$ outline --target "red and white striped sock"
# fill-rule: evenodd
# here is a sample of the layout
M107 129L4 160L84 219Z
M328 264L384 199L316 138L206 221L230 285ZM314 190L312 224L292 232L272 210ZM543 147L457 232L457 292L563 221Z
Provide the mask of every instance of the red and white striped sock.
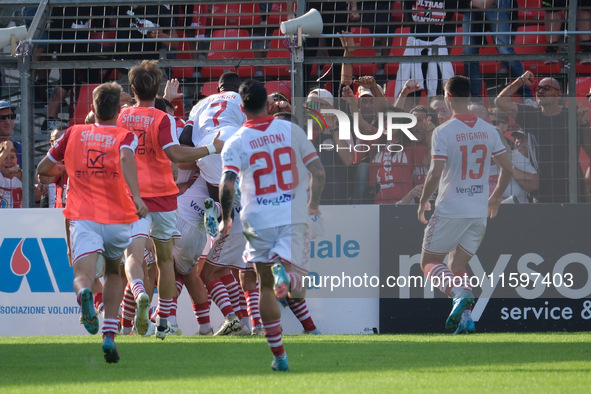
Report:
M290 308L296 317L301 323L305 331L313 331L317 329L315 325L307 307L306 299L304 299L298 302L292 301L294 300L289 299L288 302Z
M130 283L132 294L133 292L134 300L138 298L140 294L141 293L146 292L143 280L139 279L135 279Z
M262 325L261 317L259 307L259 292L258 288L256 289L250 290L244 293L247 305L247 311L251 319L252 327Z
M263 327L264 335L269 345L274 356L279 356L285 353L285 352L282 340L282 330L280 320L268 322L263 322Z
M290 291L296 291L301 289L302 285L302 279L301 275L298 274L293 272L288 272L288 275L290 279Z
M132 327L136 309L136 304L131 288L130 284L128 283L125 289L123 299L121 305L121 325L124 327Z
M193 308L197 321L199 325L199 332L203 333L207 332L211 328L210 315L210 306L208 302L198 304L192 304Z
M117 319L111 318L105 318L103 321L102 331L103 335L103 339L107 333L117 334L118 330L118 323Z
M437 288L448 296L452 294L453 289L455 295L459 289L453 287L453 281L454 277L453 273L445 264L437 262L430 262L425 264L424 268L424 272L427 278L432 281L433 285L437 285Z
M231 301L234 311L239 319L241 319L247 315L246 310L242 311L240 303L240 293L242 293L242 289L232 273L230 273L220 278L220 279L225 286L228 292L229 297Z
M158 317L164 318L168 318L170 314L171 308L173 304L173 299L163 299L159 297L158 300L158 304L156 313Z
M206 287L214 302L218 307L224 316L224 317L234 312L227 290L225 286L219 278L215 280L210 282Z
M462 278L462 289L468 291L472 292L472 288L469 281L469 276L468 272L465 269L458 271L454 275Z
M103 300L103 296L102 292L98 293L95 293L94 296L94 305L96 309L97 309L99 314L103 312L104 307Z

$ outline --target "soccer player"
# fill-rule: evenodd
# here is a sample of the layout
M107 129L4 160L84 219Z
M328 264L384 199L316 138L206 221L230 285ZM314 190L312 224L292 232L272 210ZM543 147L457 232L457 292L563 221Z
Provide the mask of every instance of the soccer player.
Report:
M58 165L63 159L69 179L68 203L63 212L70 224L70 235L72 262L75 275L74 286L81 309L84 326L90 334L98 333L98 321L93 303L91 287L96 276L99 253L103 255L105 263L103 300L104 304L103 343L102 347L107 363L115 363L120 359L114 340L118 327L117 315L123 289L119 272L121 260L124 251L130 243L132 224L147 215L149 209L140 197L134 153L138 145L138 139L132 132L115 126L120 109L119 102L121 87L115 82L100 85L93 92L93 105L97 120L94 125L77 125L68 129L62 138L50 150L38 167L39 175L58 176L63 172ZM128 196L127 187L133 196Z
M212 237L217 237L207 256L200 273L201 278L213 300L224 315L224 322L214 335L244 334L249 333L244 326L243 321L247 313L241 310L239 300L242 289L231 272L231 268L244 269L244 263L242 256L246 242L238 219L231 233L218 236L218 227L219 205L214 202L218 199L220 180L222 176L222 163L219 156L211 156L197 160L200 176L185 194L187 208L179 207L179 211L183 210L184 220L188 222L196 222L199 214L204 215L206 229ZM180 138L184 143L189 135L194 146L208 144L216 134L220 133L220 139L227 140L242 126L246 118L241 108L241 100L238 90L242 81L236 73L223 73L218 82L218 92L199 101L190 112L189 120ZM239 198L235 206L235 214L240 214ZM200 213L195 206L203 207Z
M223 172L220 194L222 213L221 234L228 234L232 227L232 216L236 177L240 178L242 210L240 214L247 242L244 256L247 261L254 264L260 285L260 309L264 333L274 355L272 369L276 371L288 371L289 367L282 341L281 314L276 298L303 298L301 279L302 266L305 256L305 234L309 214L320 215L319 204L325 180L325 172L312 143L306 139L306 135L298 126L266 114L267 92L261 82L249 80L243 83L239 89L247 121L226 144L222 152Z
M444 328L457 334L475 332L475 326L471 316L471 308L475 301L467 276L466 266L481 244L487 226L487 217L495 218L502 199L502 194L512 178L512 163L498 133L493 126L468 111L468 102L470 95L470 80L463 76L454 76L445 83L445 99L454 117L434 130L432 140L432 159L419 203L418 218L426 227L422 244L421 267L427 278L448 296L453 297L453 306ZM500 169L500 175L490 198L488 182L491 156ZM424 212L431 210L430 198L438 188L439 192L435 204L435 210L428 223ZM443 262L447 255L448 259L447 267Z
M139 140L136 157L141 195L150 211L148 215L134 224L132 232L132 242L126 252L125 270L137 305L135 325L138 334L143 335L147 332L149 325L149 309L150 299L145 290L143 265L146 240L149 236L153 239L156 251L156 260L159 271L158 284L158 292L159 296L156 323L156 338L164 339L170 329L168 319L170 307L176 294L175 278L172 253L173 245L173 238L179 235L176 225L177 196L178 190L174 180L171 162L190 162L221 151L224 142L215 137L207 146L195 147L181 146L178 141L175 121L173 117L155 108L154 103L162 81L162 72L155 61L145 61L131 69L128 74L129 79L137 104L122 110L116 125L133 131Z

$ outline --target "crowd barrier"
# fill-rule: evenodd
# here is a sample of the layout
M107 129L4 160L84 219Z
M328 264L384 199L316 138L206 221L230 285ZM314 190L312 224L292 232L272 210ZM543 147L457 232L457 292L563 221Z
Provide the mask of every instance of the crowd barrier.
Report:
M416 205L398 206L322 206L326 230L323 236L313 240L310 246L310 275L306 279L309 309L319 329L326 334L356 334L420 332L444 332L443 324L452 303L422 280L419 264L423 226L416 220ZM545 205L503 205L498 217L490 221L483 244L469 264L469 274L481 284L474 290L478 298L473 313L479 332L520 331L579 331L588 329L591 316L591 249L584 219L591 215L591 206L579 204ZM80 335L86 332L79 322L79 311L72 288L73 272L67 260L63 214L57 209L0 210L0 336L60 335ZM179 298L178 323L185 334L195 333L198 327L185 289ZM289 309L282 309L282 321L285 334L297 334L303 330ZM222 323L221 313L212 305L212 323L216 326Z

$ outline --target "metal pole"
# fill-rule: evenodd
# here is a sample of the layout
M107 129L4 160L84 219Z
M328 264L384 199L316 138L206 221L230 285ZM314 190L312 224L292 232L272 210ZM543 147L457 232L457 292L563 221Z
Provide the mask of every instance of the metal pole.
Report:
M20 83L21 93L21 114L20 118L21 122L22 163L23 203L24 208L35 207L35 200L34 179L35 175L34 158L34 123L32 93L32 75L30 71L30 57L24 56L19 64Z
M569 196L569 203L576 203L578 200L578 189L579 184L578 173L578 154L579 150L578 139L578 132L576 112L576 61L575 57L576 47L576 35L572 34L567 34L568 61L567 78L568 84L567 88L569 105L568 108L568 152L569 184L568 188ZM569 2L568 17L568 31L572 32L576 31L576 23L578 0L573 0Z
M292 88L292 93L294 97L304 97L304 67L303 62L295 62L295 68L292 68L293 81ZM298 0L297 2L296 17L303 15L307 11L306 0ZM293 53L292 58L293 60Z

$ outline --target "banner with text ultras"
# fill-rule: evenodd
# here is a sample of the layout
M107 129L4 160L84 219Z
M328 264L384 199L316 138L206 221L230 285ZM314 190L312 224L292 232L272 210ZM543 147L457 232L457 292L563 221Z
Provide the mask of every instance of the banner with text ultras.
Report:
M502 205L496 218L489 221L484 241L468 266L468 276L477 300L472 314L478 331L566 331L588 330L591 326L591 245L586 218L591 217L591 206L583 204L555 205L545 204L515 205ZM407 206L381 206L380 215L380 277L389 278L392 285L380 288L380 332L443 332L445 320L451 309L451 301L429 282L417 279L424 276L420 269L420 255L424 226L417 221L417 205Z
M80 334L79 321L80 311L73 294L73 270L69 265L65 235L65 221L60 209L9 209L0 211L0 297L0 336L63 334Z

